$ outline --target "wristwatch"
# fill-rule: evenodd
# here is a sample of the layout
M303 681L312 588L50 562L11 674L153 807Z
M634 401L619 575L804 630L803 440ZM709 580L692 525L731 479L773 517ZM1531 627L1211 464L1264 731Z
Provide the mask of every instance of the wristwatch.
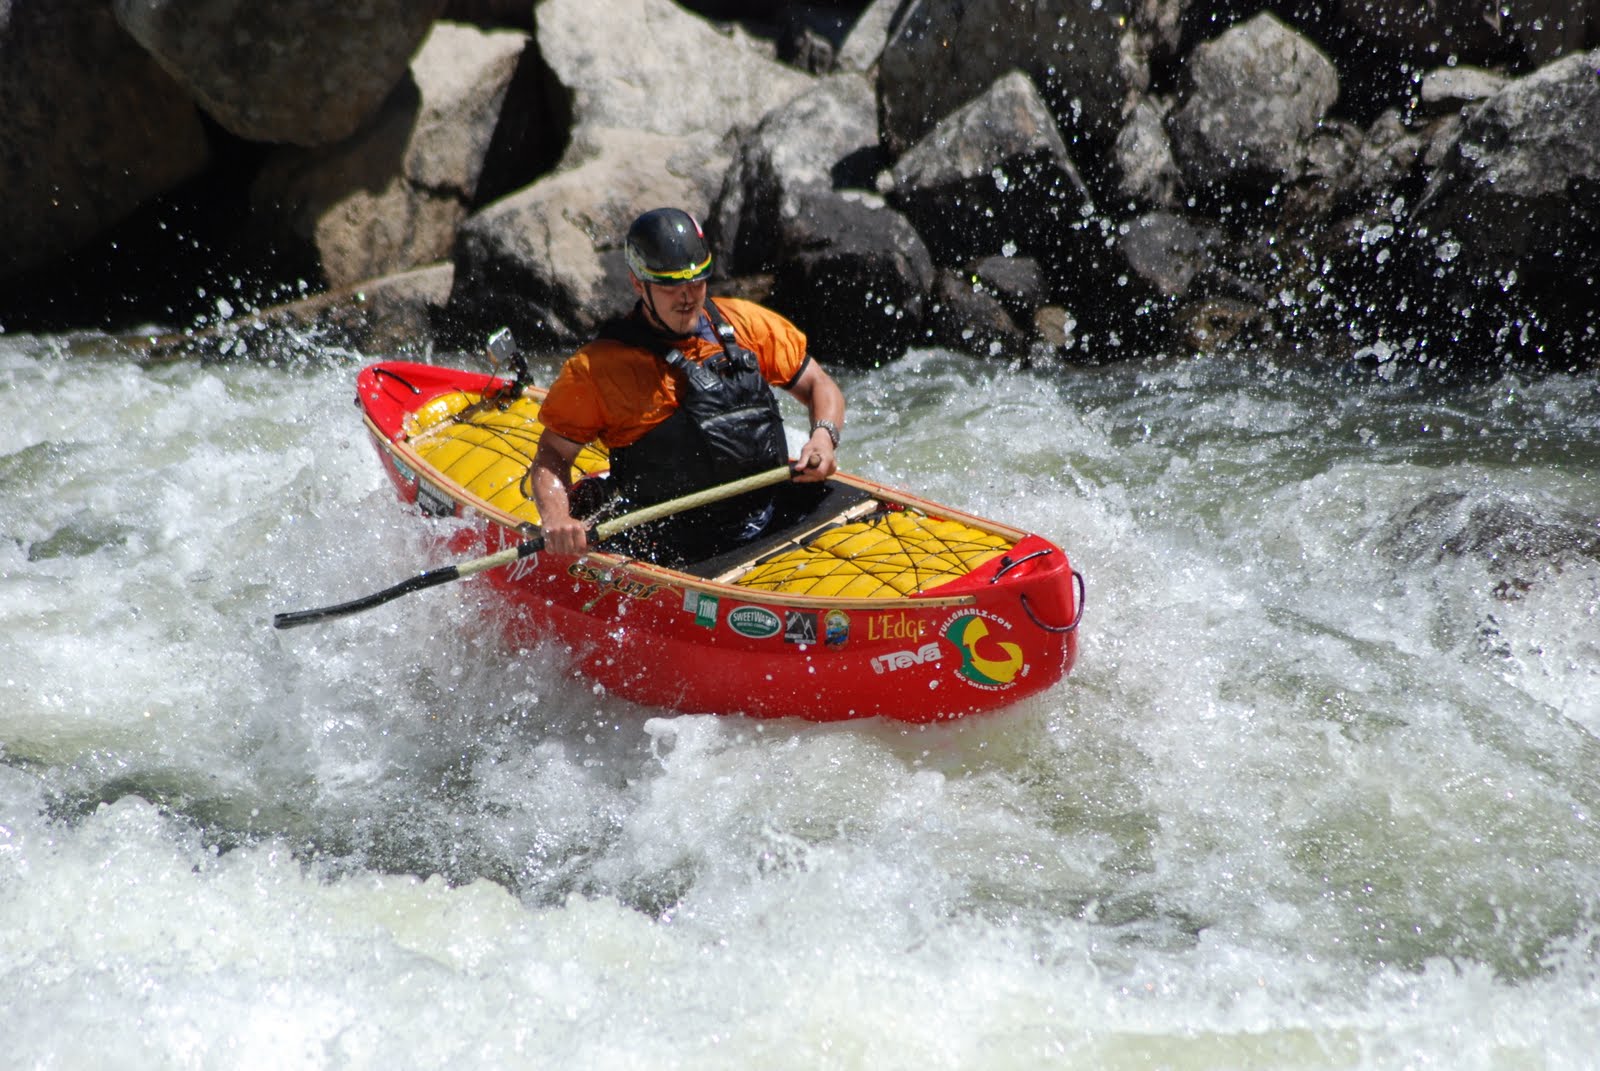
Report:
M817 430L825 430L828 434L832 444L835 449L838 447L840 440L840 432L838 426L832 422L825 419L814 422L811 429L813 433Z

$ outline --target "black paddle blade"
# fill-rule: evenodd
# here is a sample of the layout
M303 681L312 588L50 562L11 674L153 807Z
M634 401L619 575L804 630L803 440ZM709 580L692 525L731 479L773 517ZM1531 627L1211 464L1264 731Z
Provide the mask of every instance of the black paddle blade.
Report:
M285 629L360 612L383 604L410 593L473 575L481 571L525 557L544 549L543 533L539 533L509 549L466 562L426 571L383 590L352 600L331 606L276 614L273 619L273 628Z
M277 629L287 629L327 619L361 612L413 592L455 580L460 575L457 567L453 565L425 572L384 590L342 603L326 607L274 614L273 627Z

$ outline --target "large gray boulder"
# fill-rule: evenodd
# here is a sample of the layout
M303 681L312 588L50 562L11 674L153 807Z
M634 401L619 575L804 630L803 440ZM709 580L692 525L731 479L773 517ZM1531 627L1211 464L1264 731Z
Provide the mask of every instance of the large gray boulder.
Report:
M265 164L252 190L252 199L294 241L311 245L330 285L336 287L448 258L460 224L485 195L480 187L491 153L529 155L527 145L495 144L504 106L530 45L527 35L516 31L485 32L458 24L437 23L418 52L409 72L373 121L341 144L327 149L282 149ZM505 123L526 141L530 132Z
M0 278L11 276L76 249L153 198L203 170L210 153L199 114L181 88L122 32L106 7L95 0L0 0L0 191Z
M475 331L509 323L528 345L567 346L587 338L599 322L632 300L620 256L621 239L631 219L649 208L676 204L703 219L720 189L740 135L754 128L764 115L813 86L815 79L766 57L742 35L725 33L668 0L614 0L599 21L589 0L545 0L535 10L537 44L553 79L571 102L572 139L554 172L476 213L461 228L454 254L456 276L451 310L458 321Z
M919 230L940 266L958 266L977 256L1023 252L1054 256L1073 243L1073 229L1092 202L1047 107L1028 76L1015 70L999 78L987 91L945 119L896 162L892 170L894 199Z
M1446 270L1480 274L1479 284L1515 285L1506 272L1532 271L1571 281L1600 268L1600 49L1564 58L1513 82L1466 115L1418 207L1418 220L1432 232L1440 265Z
M897 155L923 138L941 119L984 92L1008 70L1020 69L1032 77L1075 152L1095 161L1117 135L1132 92L1144 88L1149 78L1141 51L1134 45L1127 3L1122 0L972 0L958 5L937 0L910 0L895 24L879 60L878 94L885 144Z
M1266 12L1193 49L1184 62L1180 106L1169 116L1168 125L1175 156L1190 188L1266 190L1301 179L1307 171L1310 139L1339 96L1338 76L1332 63L1314 44Z
M587 132L580 161L496 202L470 217L459 231L453 257L456 270L450 318L469 332L482 334L501 325L510 326L526 347L566 348L589 337L600 322L627 309L633 300L620 245L630 221L647 208L665 205L679 206L702 218L717 189L702 169L703 158L679 138L640 132L601 129Z
M348 137L377 110L405 72L411 57L447 0L271 0L111 0L117 19L223 128L247 140L315 146L330 144Z
M798 215L802 194L849 186L872 188L880 157L876 112L869 83L858 75L838 75L822 80L817 86L770 113L741 144L726 175L708 226L718 255L718 274L737 275L772 271L785 251L782 239L786 221Z

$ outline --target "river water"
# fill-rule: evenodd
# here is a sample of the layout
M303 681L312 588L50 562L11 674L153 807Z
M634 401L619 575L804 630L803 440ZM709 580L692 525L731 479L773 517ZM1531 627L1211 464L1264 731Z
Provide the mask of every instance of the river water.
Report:
M0 1066L23 1068L1581 1068L1600 1047L1600 376L1498 376L1440 386L1405 362L1319 370L1251 354L1079 369L1022 369L922 351L881 370L839 374L852 403L843 459L849 469L1053 536L1088 578L1079 668L1046 695L998 714L926 728L678 716L617 701L565 673L557 648L508 649L477 584L445 585L351 618L278 633L270 616L382 588L442 559L384 482L352 404L356 356L300 344L244 362L140 365L99 340L0 338Z

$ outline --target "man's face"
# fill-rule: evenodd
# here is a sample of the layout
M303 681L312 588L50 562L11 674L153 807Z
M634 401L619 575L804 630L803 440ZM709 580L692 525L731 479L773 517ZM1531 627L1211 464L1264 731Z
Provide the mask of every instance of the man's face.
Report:
M646 310L652 310L662 326L671 334L684 335L693 332L697 327L701 309L706 299L707 280L670 285L643 282L635 277L632 281L637 294L645 298Z

